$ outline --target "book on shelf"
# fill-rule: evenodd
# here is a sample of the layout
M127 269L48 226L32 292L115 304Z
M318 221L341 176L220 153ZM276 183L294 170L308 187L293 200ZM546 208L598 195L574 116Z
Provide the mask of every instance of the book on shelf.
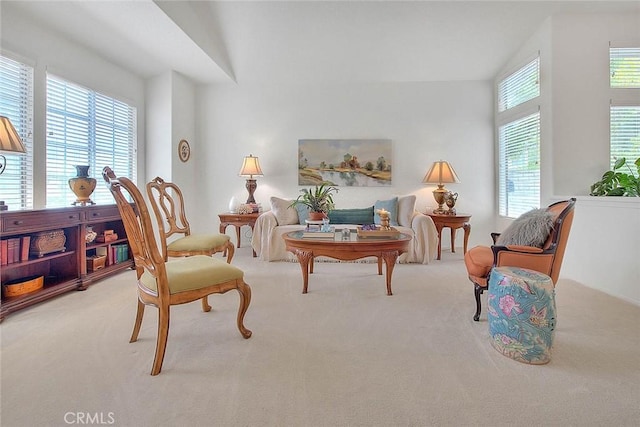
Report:
M0 240L0 265L7 265L8 263L8 241L9 240L5 239L4 240Z
M29 259L29 255L31 235L21 236L21 250L20 261L28 261Z

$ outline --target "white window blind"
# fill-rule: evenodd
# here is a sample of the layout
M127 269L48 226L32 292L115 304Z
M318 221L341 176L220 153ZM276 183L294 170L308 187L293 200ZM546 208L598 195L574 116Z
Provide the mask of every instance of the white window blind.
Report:
M540 113L538 112L499 127L499 213L504 216L511 217L517 217L529 210L539 207L540 193Z
M539 57L536 57L535 59L502 80L501 80L498 86L498 111L502 112L535 98L540 95L539 75Z
M97 179L98 183L90 199L99 204L114 204L113 197L104 184L101 175L103 167L108 165L119 175L126 176L136 182L136 109L122 102L69 82L52 75L47 75L47 181L46 185L47 191L46 203L48 207L67 206L75 201L75 196L68 186L68 179L76 175L76 165L90 165L89 175Z
M640 106L618 106L612 105L610 108L610 165L612 169L616 159L625 157L627 162L633 163L636 159L640 157ZM635 166L631 165L632 169L635 171Z
M0 197L11 210L32 209L33 205L33 67L14 60L4 56L0 56L0 115L8 117L21 138L26 150L26 154L7 152L2 153L6 159L6 169L0 177L1 190Z
M527 211L540 206L540 113L537 99L540 95L540 62L539 56L498 82L498 112L497 116L498 128L498 209L501 216L516 218ZM523 107L513 108L520 105Z
M610 84L611 88L640 88L640 48L636 47L611 47L609 51L610 53Z

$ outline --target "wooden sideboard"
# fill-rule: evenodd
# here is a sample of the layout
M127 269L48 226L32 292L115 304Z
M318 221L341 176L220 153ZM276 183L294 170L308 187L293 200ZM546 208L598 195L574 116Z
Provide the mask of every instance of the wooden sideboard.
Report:
M106 205L82 206L55 209L12 211L4 211L0 213L0 241L19 240L25 236L30 236L30 240L39 234L62 229L66 238L64 249L42 254L31 252L25 260L17 261L0 266L0 281L3 286L9 282L33 276L44 276L44 288L30 293L9 298L2 295L2 303L0 307L0 321L11 313L72 290L84 290L95 281L132 267L133 263L124 228L117 205ZM109 242L86 242L85 236L89 225L99 236L106 230L113 230L117 235L117 239ZM88 271L86 259L98 253L107 253L107 259L104 267L93 271ZM117 262L114 248L118 245L127 245L127 255Z

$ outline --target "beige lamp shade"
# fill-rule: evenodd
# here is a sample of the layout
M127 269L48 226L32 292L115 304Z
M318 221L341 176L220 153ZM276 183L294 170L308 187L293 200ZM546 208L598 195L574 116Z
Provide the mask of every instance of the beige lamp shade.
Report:
M4 152L25 153L26 151L25 147L18 133L8 118L4 116L0 116L0 152ZM0 154L0 175L4 172L8 161L4 155ZM0 203L4 206L4 201Z
M25 153L26 151L25 147L19 135L14 127L8 118L4 116L0 116L0 151L11 152Z
M244 158L243 164L239 173L240 176L245 177L249 177L249 179L253 179L254 176L263 176L263 173L260 167L259 161L257 157L255 157L250 154L250 155Z
M455 171L451 165L446 161L435 161L423 179L423 183L436 184L455 183L459 183L460 181Z

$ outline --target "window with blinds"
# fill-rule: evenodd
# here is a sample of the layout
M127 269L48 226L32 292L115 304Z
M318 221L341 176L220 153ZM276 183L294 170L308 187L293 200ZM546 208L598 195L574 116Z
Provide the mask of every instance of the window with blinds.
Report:
M540 95L539 80L539 57L536 58L501 81L498 86L498 111L502 112L526 102Z
M612 90L612 99L610 107L610 167L613 168L616 160L625 157L628 163L632 163L640 157L640 92L640 47L610 47L609 51L610 57L610 83ZM621 102L621 98L629 98L637 100L630 102ZM631 165L633 171L636 167ZM633 93L630 97L627 93Z
M611 152L610 165L612 169L616 160L620 158L625 157L628 162L632 163L638 158L640 158L640 105L636 106L618 106L612 105L610 108L610 154ZM634 166L631 167L635 170Z
M529 210L539 207L540 193L540 114L538 112L499 127L499 210L501 215L514 218Z
M640 88L640 47L612 47L609 49L610 63L610 84L611 88Z
M500 216L515 218L527 211L540 206L540 116L539 105L535 104L540 94L539 56L498 82L498 113L497 117L498 129L498 207Z
M2 153L6 159L6 167L0 178L1 189L0 197L11 210L33 209L33 80L33 67L14 60L4 56L0 56L0 115L8 117L21 138L26 150L26 154L7 152Z
M119 175L130 177L135 183L136 175L136 109L122 102L91 90L79 86L49 74L47 78L47 96L46 151L47 173L46 188L47 192L46 203L47 207L67 206L75 200L75 196L68 186L68 179L76 175L76 165L89 165L89 176L100 180L91 198L95 203L114 204L113 197L105 186L100 181L103 167L108 165Z

